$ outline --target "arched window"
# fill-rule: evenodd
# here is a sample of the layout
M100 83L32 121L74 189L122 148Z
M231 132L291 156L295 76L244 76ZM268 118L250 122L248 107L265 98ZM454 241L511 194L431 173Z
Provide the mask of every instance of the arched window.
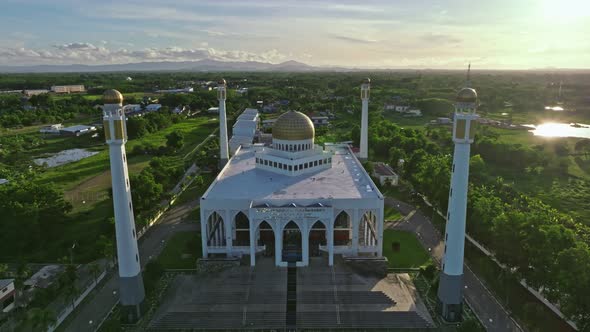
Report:
M341 211L337 216L334 222L334 245L338 246L342 246L351 245L352 241L352 224L349 215L345 211Z

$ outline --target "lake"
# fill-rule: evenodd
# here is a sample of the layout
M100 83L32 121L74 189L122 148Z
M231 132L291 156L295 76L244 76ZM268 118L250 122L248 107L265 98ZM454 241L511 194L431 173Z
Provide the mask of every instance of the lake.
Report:
M590 139L590 125L586 124L550 123L545 123L538 125L524 125L534 129L530 130L535 136L552 137L569 137L586 138Z

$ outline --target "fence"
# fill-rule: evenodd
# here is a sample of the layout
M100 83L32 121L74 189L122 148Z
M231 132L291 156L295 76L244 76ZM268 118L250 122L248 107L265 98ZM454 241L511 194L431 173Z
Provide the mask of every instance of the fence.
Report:
M82 287L85 288L84 292L79 295L72 303L72 304L67 306L57 315L55 324L51 326L47 329L48 332L52 332L56 330L60 325L69 315L86 297L98 284L107 274L107 270L104 270L97 278L92 280Z

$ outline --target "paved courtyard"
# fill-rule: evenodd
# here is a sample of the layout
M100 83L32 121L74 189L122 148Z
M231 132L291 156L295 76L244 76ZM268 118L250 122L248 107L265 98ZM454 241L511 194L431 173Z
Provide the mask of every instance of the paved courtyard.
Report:
M255 268L243 266L206 276L184 275L177 276L164 298L149 327L154 330L229 329L283 329L287 327L287 314L288 282L296 283L296 327L309 329L332 328L424 328L434 326L426 308L418 296L408 276L404 274L392 274L382 279L361 276L351 271L341 263L337 262L334 267L328 267L326 258L313 258L308 267L297 268L294 280L287 274L288 269L276 267L271 259L259 259Z

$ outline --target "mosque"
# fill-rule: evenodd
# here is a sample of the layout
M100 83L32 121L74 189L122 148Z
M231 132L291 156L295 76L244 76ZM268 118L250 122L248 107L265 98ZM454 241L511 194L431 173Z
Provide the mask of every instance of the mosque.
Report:
M348 144L327 143L322 146L315 144L315 128L309 117L301 112L289 111L281 115L273 125L271 144L255 143L241 145L231 157L228 152L226 116L225 112L226 84L223 79L218 86L218 98L220 105L220 159L222 163L222 170L202 197L200 202L202 247L203 257L238 257L249 256L250 265L255 267L258 257L272 257L276 266L309 266L310 257L327 256L328 265L333 266L335 254L357 260L382 256L384 198ZM368 103L370 82L367 78L361 86L362 111L361 146L359 158L365 159L367 155Z

